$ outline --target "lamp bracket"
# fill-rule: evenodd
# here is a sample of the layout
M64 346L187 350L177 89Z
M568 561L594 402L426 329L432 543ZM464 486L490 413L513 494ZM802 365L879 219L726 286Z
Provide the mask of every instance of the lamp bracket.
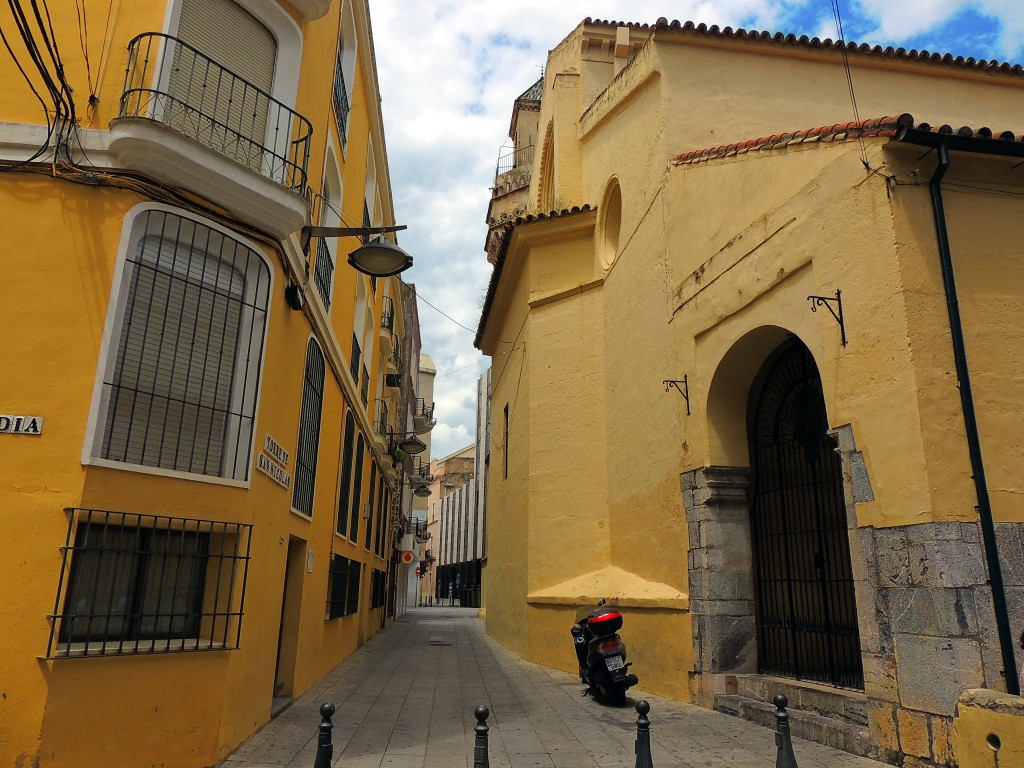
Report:
M663 384L667 393L673 386L682 396L686 403L687 415L691 415L688 388L688 378L685 374L682 380L664 380Z
M305 252L312 237L329 237L366 236L401 231L407 229L407 225L378 226L374 227L331 227L311 225L305 225L301 231L301 248Z
M845 326L841 296L841 292L838 288L834 297L811 295L807 297L811 304L811 308L812 312L816 312L818 307L824 306L838 323L841 331L841 341L843 346L847 346L847 337L845 331Z

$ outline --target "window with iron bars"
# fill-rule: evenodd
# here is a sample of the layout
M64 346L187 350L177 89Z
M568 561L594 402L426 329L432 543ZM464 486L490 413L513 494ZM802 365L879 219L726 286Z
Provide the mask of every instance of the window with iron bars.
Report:
M364 407L368 406L369 398L369 372L365 365L363 365L361 371L360 390L361 400Z
M347 137L350 108L349 94L343 70L344 47L339 45L337 56L332 98L333 107L343 148L347 145Z
M361 565L359 561L350 559L340 555L332 554L329 575L329 593L327 611L327 619L331 620L357 613L360 583Z
M337 533L343 536L347 535L349 518L349 513L353 459L353 453L355 438L355 423L353 415L350 410L346 417L342 453L342 464L340 484L338 498Z
M308 342L300 415L299 433L296 454L295 479L293 488L292 507L304 515L311 517L313 513L313 507L325 374L325 362L323 354L317 342L311 338Z
M360 368L361 348L358 337L355 333L353 333L351 354L350 361L350 371L353 381L358 384L360 380Z
M380 570L374 569L372 573L371 596L371 609L383 607L385 603L386 589L386 572Z
M71 508L61 566L46 658L60 658L235 649L239 648L252 525L154 515Z
M217 230L169 211L154 209L141 212L132 223L132 236L118 291L122 294L111 334L112 359L108 362L98 403L97 436L92 455L99 460L239 480L248 479L265 326L269 301L270 269L257 252Z

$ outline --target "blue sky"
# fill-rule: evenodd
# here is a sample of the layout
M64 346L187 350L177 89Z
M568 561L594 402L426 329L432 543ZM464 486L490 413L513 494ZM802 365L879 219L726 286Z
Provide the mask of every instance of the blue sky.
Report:
M484 221L497 156L506 142L513 100L539 77L548 52L586 17L652 23L660 18L837 39L836 25L830 0L590 0L518 0L514 4L487 0L370 0L370 4L397 220L410 226L399 241L414 257L416 266L402 277L415 284L422 298L455 320L422 302L419 307L424 352L432 356L438 371L435 387L437 425L433 432L432 456L441 458L473 441L476 378L487 369L487 361L472 345L475 330L491 270L483 251L486 228ZM1019 63L1024 61L1024 0L839 0L845 40Z

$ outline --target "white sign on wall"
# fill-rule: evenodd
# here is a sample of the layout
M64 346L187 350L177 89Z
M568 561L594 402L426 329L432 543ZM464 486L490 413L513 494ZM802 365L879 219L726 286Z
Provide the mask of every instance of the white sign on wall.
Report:
M286 472L266 454L261 452L258 456L257 469L286 489L290 488L292 477Z
M31 435L40 435L43 427L43 418L38 416L0 415L0 433L20 434Z

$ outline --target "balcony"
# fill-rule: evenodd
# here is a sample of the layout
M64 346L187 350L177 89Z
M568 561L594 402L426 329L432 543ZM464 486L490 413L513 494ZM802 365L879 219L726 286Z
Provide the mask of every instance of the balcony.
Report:
M387 369L388 373L399 374L401 373L401 348L396 338L396 344L388 354L386 360Z
M427 529L427 521L415 519L410 521L409 533L422 542L427 540L430 538Z
M174 37L160 33L140 33L128 45L128 62L118 118L111 122L111 149L121 165L198 193L281 237L296 231L305 223L308 207L304 197L312 128L309 121L253 84L220 65L200 51Z
M418 456L413 457L412 472L412 477L415 482L430 483L434 479L430 471L430 460L425 460Z
M390 297L386 296L382 299L381 329L389 338L393 332L394 328L394 305L393 301Z
M423 398L416 398L413 413L413 430L418 434L423 434L432 430L436 423L436 419L433 417L434 407L433 401L428 406Z
M496 165L494 186L492 190L492 197L501 197L529 186L534 152L534 145L528 145L500 155Z
M386 448L390 429L390 418L389 407L387 401L381 398L375 399L375 407L376 411L373 425L374 427L374 436L382 448Z

